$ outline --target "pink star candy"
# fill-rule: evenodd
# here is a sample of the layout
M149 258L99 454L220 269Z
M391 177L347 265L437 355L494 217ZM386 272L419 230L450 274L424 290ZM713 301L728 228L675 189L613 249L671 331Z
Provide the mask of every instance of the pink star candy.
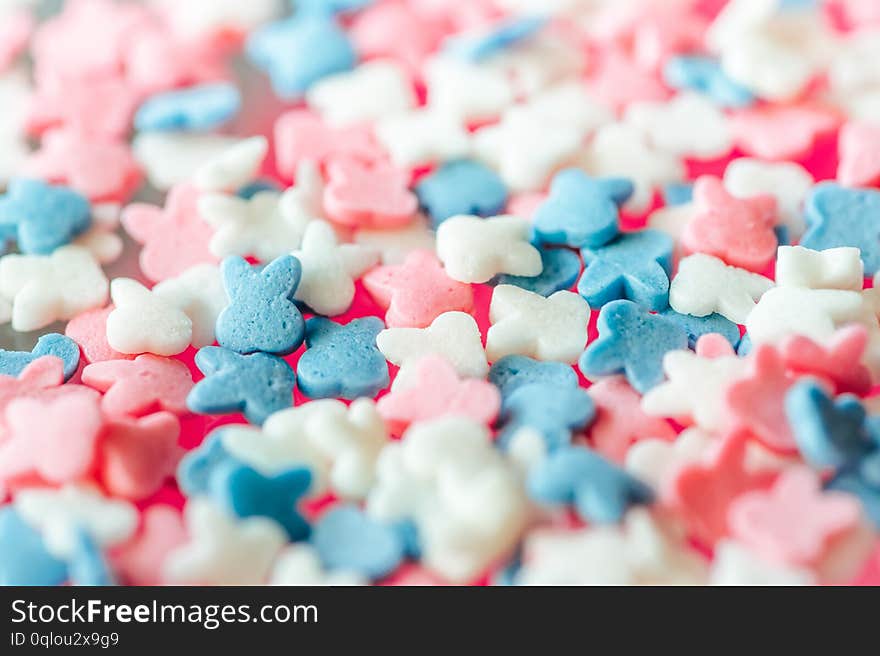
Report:
M38 396L47 390L61 386L63 382L63 363L61 359L54 356L42 356L29 364L16 376L0 375L0 414L3 414L6 408L10 403L19 398Z
M127 583L134 585L157 585L162 583L161 569L166 555L187 541L187 532L180 512L169 505L153 505L143 512L141 526L137 534L128 541L113 550L111 557L113 564L124 576Z
M852 122L845 125L840 132L839 141L840 160L837 172L837 179L841 184L852 187L869 187L880 183L880 124L865 122Z
M306 159L325 165L329 160L344 157L351 157L364 160L382 159L385 155L373 137L368 126L355 126L340 128L330 128L316 115L306 110L292 110L280 116L275 125L275 148L278 172L286 180L294 180L299 164Z
M187 414L186 398L194 384L189 369L180 361L144 353L133 360L112 360L90 364L83 370L82 377L83 383L104 393L102 400L102 408L108 416L141 416L161 409L176 414Z
M418 250L409 253L402 265L388 265L375 268L365 275L362 281L364 286L379 306L387 311L385 320L388 327L407 327L426 328L442 313L452 311L470 312L473 307L473 292L470 285L453 280L447 276L441 263L432 251Z
M685 227L682 236L682 244L689 253L704 253L718 257L728 264L756 272L762 272L774 258L778 243L774 229L776 214L776 199L769 195L760 195L741 199L730 194L725 188L721 180L712 176L703 176L697 179L694 188L694 215Z
M746 467L746 453L749 440L745 434L732 433L723 439L709 455L708 461L684 464L673 475L669 488L669 501L685 522L691 535L709 546L729 533L728 516L732 502L746 492L767 487L772 483L776 474L768 471L749 471Z
M194 265L205 263L214 263L218 260L210 251L208 245L214 229L201 218L198 209L199 191L189 185L178 185L169 192L164 209L149 204L137 203L127 206L122 213L121 222L130 236L143 245L140 257L140 267L146 277L154 281L162 281L179 275Z
M827 551L833 540L858 526L861 515L860 504L856 497L840 492L822 492L819 476L806 467L798 466L785 470L770 489L747 492L734 501L729 510L729 526L732 535L768 561L803 566L816 565Z
M101 362L108 360L130 360L135 358L135 354L122 354L110 347L106 335L106 324L109 314L116 308L112 305L105 308L90 310L76 316L66 325L65 334L76 342L80 347L85 359L89 363Z
M90 135L97 135L117 139L124 139L130 130L133 115L142 97L133 90L128 82L118 77L108 77L83 83L51 81L39 83L29 109L26 126L29 133L38 135L51 128L65 127Z
M820 345L803 335L791 335L781 344L780 349L786 368L796 376L809 375L821 378L834 385L836 393L853 393L861 395L865 394L871 389L871 373L861 361L868 342L868 331L863 325L852 324L837 331L827 345Z
M624 53L618 49L611 49L603 55L596 70L588 82L588 88L593 96L600 102L619 111L632 102L643 101L659 101L666 100L670 94L667 88L661 83L656 75L642 69Z
M327 185L324 190L323 205L328 218L335 223L345 226L361 228L397 228L406 225L414 219L418 204L417 198L408 188L408 175L384 161L369 162L347 157L331 160L327 166Z
M663 439L672 442L676 437L676 432L665 419L648 415L641 410L641 397L623 377L612 377L595 382L589 389L588 393L596 404L597 412L588 434L591 443L598 452L617 463L623 463L630 447L638 441L649 438Z
M52 183L68 185L94 202L124 202L138 189L142 179L140 168L131 153L129 146L124 142L97 136L91 136L69 129L62 129L49 131L44 135L40 149L34 153L24 165L23 174L40 178Z
M49 483L60 484L80 480L90 473L94 464L97 441L105 424L96 398L79 395L67 395L55 399L19 398L9 403L5 410L7 433L6 439L0 445L0 480L10 481L23 476L34 475Z
M831 110L821 107L806 105L768 105L762 107L746 109L729 115L728 124L735 142L742 151L751 156L773 160L795 160L807 155L819 137L834 131L840 123L839 116Z
M176 415L166 412L160 412L138 419L121 419L112 421L107 427L101 445L101 478L108 491L112 494L132 500L139 500L149 497L161 488L165 480L173 476L182 452L178 444L180 425Z
M10 67L26 47L35 26L35 20L29 11L22 9L12 11L0 17L0 71L4 71Z
M747 369L743 377L731 383L724 394L722 402L726 426L729 432L746 432L772 451L782 454L797 454L797 447L785 414L784 405L785 395L794 382L777 350L771 345L759 345L750 356Z
M401 435L410 424L450 415L464 416L489 427L496 418L500 408L500 394L494 385L484 380L459 377L453 366L440 356L430 355L417 362L414 378L406 388L393 387L390 393L380 399L377 404L377 409L394 435Z

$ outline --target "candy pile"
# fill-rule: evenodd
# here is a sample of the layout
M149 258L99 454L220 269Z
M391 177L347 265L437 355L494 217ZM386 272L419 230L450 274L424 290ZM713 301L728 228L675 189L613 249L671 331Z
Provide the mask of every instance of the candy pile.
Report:
M48 17L36 1L0 2L0 235L0 316L34 348L0 353L0 584L880 584L880 296L873 288L880 275L880 2L876 0L154 0L70 0Z

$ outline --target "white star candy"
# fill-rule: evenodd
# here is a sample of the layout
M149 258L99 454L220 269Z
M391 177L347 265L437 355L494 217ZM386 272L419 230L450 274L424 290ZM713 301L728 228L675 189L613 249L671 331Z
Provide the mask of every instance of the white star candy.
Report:
M434 56L426 62L424 69L428 106L448 116L455 117L465 121L484 120L494 118L513 102L514 94L509 78L499 71L469 63L450 56Z
M810 571L764 561L744 546L734 540L724 539L716 546L715 554L710 573L710 584L721 586L745 585L754 586L791 586L814 585L818 582Z
M211 264L201 264L190 268L177 276L158 283L152 290L154 295L179 309L187 315L192 323L192 334L191 345L197 349L215 343L215 325L220 313L230 302L224 286L219 266Z
M668 523L664 524L652 516L649 510L635 507L627 513L623 525L602 525L574 531L539 531L530 535L525 542L523 566L517 574L517 583L524 585L641 585L674 584L697 585L705 581L707 567L702 558L685 544L680 530Z
M640 129L655 148L678 156L702 159L713 159L726 155L732 149L732 139L725 114L712 101L697 93L683 93L666 102L638 102L630 105L625 114L625 121Z
M369 580L355 572L350 572L341 570L329 571L325 570L314 547L305 543L297 543L285 547L277 558L271 573L270 581L271 585L296 586L363 586L369 584Z
M371 399L361 398L347 406L340 401L329 399L314 401L305 405L276 412L268 418L261 429L250 427L237 427L224 430L221 436L224 446L231 454L268 475L273 475L295 466L306 466L313 471L314 480L309 492L310 496L322 495L329 485L335 494L345 499L362 499L374 483L376 461L381 450L389 440L383 421Z
M649 438L637 441L627 452L625 463L626 470L658 491L663 491L675 472L681 467L687 464L700 461L708 450L716 440L709 434L698 428L689 428L679 434L674 442L656 438Z
M755 306L757 300L773 286L773 281L763 276L726 264L721 260L713 256L701 253L696 253L680 260L678 271L671 282L669 300L670 305L676 312L701 317L716 312L736 323L742 324Z
M587 172L598 177L627 177L635 184L635 192L625 205L627 209L637 213L647 210L652 201L655 187L668 183L679 181L685 177L684 167L679 158L669 153L664 153L650 147L639 130L632 126L622 123L613 123L600 128L595 135L584 156L583 165Z
M265 517L231 518L206 498L193 498L188 501L184 511L184 515L189 535L189 541L168 554L163 565L164 578L167 583L181 585L256 585L265 583L277 554L288 541L283 529L275 522Z
M487 333L486 350L488 360L494 362L507 355L516 354L547 361L557 361L569 364L575 363L582 353L587 342L587 328L590 317L590 308L586 301L577 294L569 291L559 291L546 298L540 295L512 285L499 285L493 291L489 317L492 324Z
M726 188L731 194L739 198L747 198L758 195L771 195L776 198L778 218L788 228L791 239L799 239L806 228L802 213L802 205L814 183L812 175L799 164L792 162L766 162L759 159L747 158L737 158L730 162L725 171L723 181Z
M107 318L106 330L108 343L116 351L126 354L152 353L161 356L171 356L183 352L192 342L192 323L189 317L179 308L131 278L117 278L111 282L110 291L115 308Z
M223 152L217 157L206 162L194 172L193 182L200 190L209 192L234 191L252 181L256 176L268 151L268 140L262 136L255 136L242 141Z
M385 229L360 229L354 234L353 241L358 244L379 251L382 263L386 265L397 265L402 264L409 253L415 250L435 250L435 235L424 216L419 213L410 224L402 228L389 230Z
M144 170L151 185L161 191L166 191L178 184L188 182L199 169L222 155L237 144L241 143L241 139L214 134L163 132L139 132L134 138L132 144L132 151L135 158Z
M862 291L864 276L864 268L860 256L860 249L852 247L840 247L817 251L800 246L779 246L775 271L776 284L781 287L785 286L804 287L812 289L836 289L856 291Z
M39 329L59 320L68 320L87 310L104 306L107 300L108 282L101 268L89 251L80 246L69 245L56 249L50 256L9 254L0 258L0 295L12 303L12 326L14 330L25 332Z
M407 75L401 67L391 61L375 61L363 64L349 72L335 74L324 78L312 86L306 93L306 99L309 106L317 110L327 123L336 126L344 126L381 119L409 110L417 104L412 85Z
M40 488L23 489L16 493L13 504L26 522L42 532L48 551L57 557L66 559L72 556L78 542L78 531L84 531L101 547L110 547L121 543L133 534L138 524L138 512L130 502L105 497L97 488L87 485L76 485L70 484L58 489Z
M544 268L539 251L529 242L530 226L528 220L509 215L484 218L467 215L458 215L445 220L436 231L436 250L438 257L443 263L450 278L464 283L484 283L500 273L523 276L538 276Z
M731 381L744 372L746 361L734 354L711 358L702 357L689 350L669 351L663 356L663 367L667 380L647 392L642 398L641 407L646 414L676 419L681 423L693 423L709 432L722 428L725 418L723 401L724 393ZM699 381L699 385L694 385L694 381Z
M436 162L461 158L467 155L470 149L470 136L459 118L454 115L432 108L423 108L388 117L377 122L374 128L376 137L390 155L395 165L405 168L414 168Z
M466 582L513 550L527 520L528 506L520 477L517 472L492 445L489 432L484 426L460 417L449 417L412 425L401 441L390 443L381 453L378 465L378 482L367 497L367 513L381 521L393 521L411 518L418 528L425 566L453 582Z
M378 252L373 249L355 244L338 244L336 234L328 223L316 220L309 223L303 236L301 248L292 253L302 264L302 277L294 295L295 299L303 302L317 314L333 316L346 312L351 305L355 292L354 281L379 262Z
M471 315L461 312L447 312L438 316L428 328L388 328L379 333L376 342L378 348L390 363L400 367L408 367L427 355L439 355L445 358L455 369L460 376L480 378L485 377L489 369L478 326Z

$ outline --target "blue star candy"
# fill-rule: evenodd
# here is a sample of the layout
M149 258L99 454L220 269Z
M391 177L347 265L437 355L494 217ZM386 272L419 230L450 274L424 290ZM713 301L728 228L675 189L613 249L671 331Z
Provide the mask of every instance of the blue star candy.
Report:
M297 99L315 83L327 76L352 70L357 61L357 56L345 31L330 17L318 13L292 17L266 25L252 33L246 44L246 53L255 64L269 74L274 91L284 99Z
M240 462L225 449L222 436L224 431L224 426L210 432L198 447L186 453L180 461L177 470L177 478L180 489L188 497L208 494L209 484L212 473L222 465L229 462L236 463Z
M301 313L292 299L301 279L301 263L290 254L276 259L264 267L252 267L242 257L234 256L225 258L221 266L224 284L231 303L220 313L216 323L216 337L220 346L242 353L264 352L273 354L286 355L297 349L303 341L305 333L305 323Z
M580 430L589 425L595 417L596 411L594 402L582 387L561 386L545 383L530 383L519 387L503 400L499 420L502 430L498 438L499 446L506 448L515 434L522 428L532 428L544 438L548 453L569 444L573 431Z
M694 349L699 338L706 334L715 333L721 334L731 345L735 350L740 342L740 331L738 325L718 313L713 313L703 317L698 317L686 314L681 314L670 308L668 308L658 314L677 323L687 331L689 348Z
M457 56L471 61L478 62L507 49L532 37L542 30L548 22L546 18L538 16L532 16L512 19L500 22L485 33L477 35L466 34L448 39L445 45L446 49Z
M17 242L19 251L26 254L49 255L56 249L69 243L91 226L91 208L88 200L78 193L66 187L48 185L42 181L27 179L15 179L9 183L7 193L0 197L0 239L7 241L13 239Z
M661 311L668 307L669 282L674 244L671 236L659 231L648 229L624 234L605 246L581 251L585 267L577 287L578 293L595 309L617 299L628 299L652 311Z
M260 516L269 518L275 521L285 529L291 541L305 540L310 535L310 526L297 509L297 503L310 487L312 482L312 473L308 468L300 467L293 468L272 476L266 476L246 465L229 461L221 465L212 472L209 482L209 490L212 497L237 516L243 518Z
M0 508L0 586L54 586L63 584L68 578L67 565L47 552L41 533L27 523L11 505Z
M392 573L407 555L407 542L401 532L393 526L384 524L368 516L360 509L351 505L337 506L323 515L314 527L311 541L325 569L356 572L372 580L378 580Z
M606 376L623 373L634 389L643 394L664 380L662 363L665 352L688 349L688 335L686 330L672 320L649 312L632 302L623 300L609 303L602 308L597 323L599 337L589 345L579 360L579 367L586 377Z
M195 357L195 364L206 377L194 386L187 397L187 406L192 412L200 414L221 414L242 412L251 423L262 424L269 415L292 405L296 376L288 364L277 357L263 353L243 355L221 347L210 346L200 349Z
M610 242L619 233L619 207L632 195L634 188L631 180L620 178L591 178L578 169L567 169L556 174L551 184L549 196L536 210L533 221L534 240L536 244L564 245L577 248L587 247L595 248Z
M579 516L587 521L597 523L612 523L620 521L630 506L652 503L654 494L651 488L585 447L565 446L548 455L546 459L531 469L527 479L527 488L532 499L546 505L574 505Z
M865 409L857 397L850 395L842 395L836 398L829 396L826 391L813 380L805 379L791 387L785 396L785 412L802 456L813 466L823 468L840 468L855 463L877 447L871 425L867 418Z
M804 247L817 250L848 246L860 248L865 276L873 276L880 268L880 191L865 189L849 189L834 183L822 183L814 188L806 203L805 216L808 227L800 243Z
M457 160L446 163L420 181L414 189L421 207L426 211L435 229L448 218L458 215L494 216L502 212L506 204L508 196L507 188L495 172L479 162L468 160Z
M236 85L230 83L221 82L198 85L182 89L160 92L150 97L141 104L134 117L134 128L139 131L169 131L206 132L222 126L239 113L242 102L241 95Z
M754 104L756 98L747 88L728 77L717 60L708 57L696 56L678 56L668 59L663 71L664 80L670 87L680 90L693 90L704 94L719 106L729 108L742 108Z
M569 289L576 281L581 271L581 261L576 253L566 248L555 248L539 247L543 267L542 273L535 277L518 276L503 274L494 278L489 284L498 285L504 284L513 285L540 295L547 297L558 291Z
M495 362L490 369L488 377L490 382L498 388L503 398L507 398L517 389L521 386L538 383L559 387L578 387L578 377L571 367L563 363L539 361L522 355L508 355Z
M77 343L69 337L56 333L41 336L31 352L21 351L9 351L0 349L0 374L10 376L17 376L30 364L42 356L55 356L63 361L63 372L65 381L72 377L78 368L80 360L80 349Z
M367 317L354 320L345 326L322 317L314 317L306 322L306 339L307 349L298 362L297 371L301 392L312 398L342 398L351 400L363 396L374 396L390 383L387 361L376 345L376 337L384 328L384 323L376 317Z

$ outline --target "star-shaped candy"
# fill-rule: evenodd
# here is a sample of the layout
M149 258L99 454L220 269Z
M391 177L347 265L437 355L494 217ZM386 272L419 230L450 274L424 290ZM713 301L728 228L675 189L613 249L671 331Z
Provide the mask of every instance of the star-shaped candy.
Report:
M103 306L107 302L108 282L101 268L89 251L79 246L70 245L59 248L49 256L31 255L5 255L0 262L0 295L12 301L12 326L14 330L25 332L39 329L56 321L70 319L84 311Z
M187 406L194 412L202 414L219 414L243 412L251 423L260 424L272 413L291 406L293 402L293 390L296 380L294 372L286 362L269 354L259 353L243 355L218 347L206 347L199 350L195 358L196 365L206 377L192 389L187 399Z
M378 304L386 310L385 321L388 327L408 327L425 328L440 314L450 311L470 312L473 306L473 293L470 285L453 280L448 276L434 253L428 250L415 250L407 255L402 264L379 266L368 272L363 279L364 287Z
M728 265L716 257L702 253L696 253L682 259L679 264L678 271L672 280L669 291L669 304L677 312L701 317L717 313L735 323L744 323L749 314L755 306L758 299L773 286L773 281L761 275L736 267Z
M187 349L192 339L192 323L188 316L179 309L161 298L135 280L128 278L117 278L111 284L111 295L115 308L107 318L107 340L110 347L120 352L129 354L150 353L163 356L177 355Z
M58 248L67 244L88 229L91 223L91 210L88 200L77 192L65 187L50 186L38 180L16 179L9 183L7 193L0 198L0 235L5 239L14 239L22 253L33 255L49 255Z
M838 330L827 344L819 344L802 335L793 335L785 339L779 347L787 368L798 376L805 375L815 376L832 383L839 393L866 394L872 385L870 372L861 361L868 343L869 333L865 327L858 325L849 325Z
M631 181L622 178L592 179L578 169L565 169L553 178L548 199L537 208L533 221L533 228L538 244L558 244L578 248L594 248L605 245L618 234L619 207L634 193Z
M168 412L158 412L139 419L121 418L109 423L102 437L100 477L106 489L113 495L136 501L145 499L156 493L169 478L173 478L179 459L183 452L178 445L180 425L176 416Z
M595 416L595 406L585 390L579 387L559 386L552 383L539 383L523 384L504 397L499 422L502 429L498 436L499 443L503 449L515 450L519 431L526 429L534 430L541 438L545 452L551 452L569 445L574 431L581 431L591 423Z
M5 374L0 374L0 416L3 416L6 407L12 402L18 399L39 397L64 389L70 389L74 386L63 387L63 364L58 357L44 356L35 360L29 364L16 376Z
M137 203L127 206L122 215L122 224L131 237L143 245L140 255L141 270L150 280L159 281L179 275L196 264L216 262L217 258L208 250L213 231L210 225L201 219L198 209L199 192L193 186L178 186L169 191L164 210L152 205Z
M512 354L523 355L540 360L554 360L571 364L575 363L586 345L590 310L588 304L578 295L568 291L559 291L547 298L512 285L498 285L493 292L489 317L492 324L487 333L486 346L487 357L491 362Z
M52 555L47 549L39 530L29 524L10 504L0 509L0 585L8 586L19 585L37 585L54 586L61 585L68 579L68 568L64 561Z
M382 321L374 316L354 320L344 326L320 317L314 317L306 323L306 350L299 360L297 367L298 382L302 392L312 398L338 397L348 399L374 396L390 384L386 359L376 345L376 337L384 328Z
M470 135L459 118L429 107L388 117L378 122L375 128L377 139L388 152L394 164L407 169L411 169L467 156L470 150Z
M161 565L169 553L188 539L180 512L171 506L158 504L144 510L139 531L132 539L116 548L112 561L128 583L132 585L158 585L161 581Z
M251 34L246 44L246 53L255 64L269 74L275 92L282 98L293 99L300 97L315 83L327 76L350 70L356 64L356 55L344 30L330 17L319 14L309 15L298 15L266 25Z
M252 585L265 583L275 557L288 540L284 530L275 522L265 517L231 518L211 501L204 498L197 498L188 502L184 510L189 540L169 553L163 567L163 581L176 584L217 585Z
M567 446L555 451L529 473L527 487L531 497L540 503L550 505L573 504L577 512L584 520L597 523L613 523L619 521L631 506L652 503L654 494L649 487L593 452L583 447Z
M437 255L444 265L448 276L455 280L467 283L485 283L495 275L503 273L526 276L535 276L541 274L542 264L539 251L528 242L529 226L527 221L518 217L505 215L485 219L473 216L459 215L443 222L437 232Z
M296 350L304 339L304 320L292 297L300 282L302 270L299 260L291 255L283 255L261 268L251 266L242 257L232 256L225 259L221 267L225 288L230 300L217 319L215 331L218 343L224 348L243 353L263 352L280 355L286 355Z
M473 317L462 312L447 312L440 315L426 328L388 328L377 335L376 343L380 351L391 363L401 367L417 361L422 357L433 354L439 355L450 361L460 376L483 378L489 369L482 343L479 329Z
M641 407L641 397L621 375L597 381L589 387L589 394L596 407L596 416L588 432L590 442L597 452L616 463L623 463L632 446L647 438L654 438L667 442L674 440L676 435L671 425L663 419L646 414Z
M507 188L495 172L481 163L466 158L447 162L421 180L415 189L421 207L426 211L435 228L448 218L459 214L484 216L496 215L504 209L508 196Z
M855 497L841 492L822 492L819 477L807 467L796 467L784 471L769 490L746 492L731 504L729 522L731 535L769 561L798 566L814 566L826 554L832 540L859 526L861 511L859 503Z
M55 333L51 333L42 336L38 339L36 344L30 352L22 351L12 351L0 349L0 374L14 377L22 373L24 369L37 360L46 356L54 356L62 362L64 381L70 379L76 372L79 366L80 358L79 346L69 337Z
M677 156L656 150L649 145L639 130L632 126L624 123L614 123L603 127L598 130L587 150L584 161L585 170L592 175L603 177L619 176L629 178L635 186L635 191L625 205L626 209L638 213L647 210L652 201L655 187L668 183L676 182L686 177L683 165Z
M187 413L186 398L193 384L189 370L183 362L144 353L133 360L112 360L90 364L83 370L82 379L84 383L102 392L102 411L111 416L141 416L160 409L179 414Z
M449 414L467 416L484 425L491 425L497 417L501 401L499 390L489 382L473 379L463 379L458 375L453 366L440 356L432 355L423 358L416 363L416 375L409 385L395 385L391 392L380 399L376 406L392 433L398 435L402 434L410 424L437 418Z
M222 275L218 266L213 264L196 265L176 276L158 283L152 290L155 296L178 308L188 316L192 323L192 346L199 348L213 344L215 340L215 325L220 314L229 304L228 295L224 287Z
M558 248L540 247L543 271L537 276L519 276L504 274L495 277L489 284L498 285L512 285L528 291L548 297L559 291L571 289L581 273L581 261L577 253L563 247Z
M759 273L772 259L777 247L777 237L773 229L776 216L776 199L771 196L758 196L746 199L738 199L728 193L719 179L705 175L697 180L694 188L695 216L685 227L682 236L682 243L687 250L717 256L728 264Z
M293 296L317 314L333 316L347 312L355 296L354 281L379 262L377 250L357 244L338 244L336 236L331 226L324 221L312 221L306 229L300 248L292 253L302 263L302 278Z
M408 188L408 175L385 161L365 162L351 158L331 160L327 168L327 182L323 196L323 206L328 219L343 226L366 228L392 228L404 226L412 221L418 206L418 199Z
M831 248L846 246L856 247L860 249L865 275L872 276L880 269L880 238L875 219L880 209L880 191L869 189L848 189L833 183L823 183L815 188L807 200L806 211L807 230L801 241L802 246L820 251Z
M673 242L669 236L659 231L646 229L640 231L623 234L604 246L582 249L585 269L578 283L578 292L593 307L601 307L615 299L628 299L650 310L659 311L668 306L669 280L672 260Z
M41 142L41 149L33 154L23 168L24 173L58 184L65 184L94 202L124 202L139 188L142 178L140 167L134 159L127 144L111 139L101 139L94 136L70 130L53 130L44 135Z
M837 180L843 185L850 187L865 187L876 186L880 179L880 126L866 122L852 122L846 124L841 131L839 139L840 162L837 173Z
M644 393L663 381L662 360L666 352L689 347L687 332L673 321L651 313L630 301L612 301L601 309L597 325L599 336L585 351L579 361L579 367L585 376L606 376L623 372L636 391Z
M821 107L812 107L808 105L769 105L745 110L730 115L728 121L729 126L737 146L748 155L770 160L796 160L808 154L819 137L834 131L840 122L835 112Z

